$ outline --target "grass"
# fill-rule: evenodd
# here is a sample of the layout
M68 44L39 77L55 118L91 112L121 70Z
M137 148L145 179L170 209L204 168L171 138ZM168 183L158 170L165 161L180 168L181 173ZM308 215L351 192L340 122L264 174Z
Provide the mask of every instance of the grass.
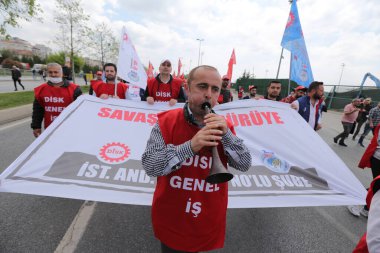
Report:
M33 103L34 99L34 92L32 91L17 91L19 92L4 93L0 93L0 110L15 107ZM88 94L89 86L90 85L86 86L81 86L81 87L83 94Z

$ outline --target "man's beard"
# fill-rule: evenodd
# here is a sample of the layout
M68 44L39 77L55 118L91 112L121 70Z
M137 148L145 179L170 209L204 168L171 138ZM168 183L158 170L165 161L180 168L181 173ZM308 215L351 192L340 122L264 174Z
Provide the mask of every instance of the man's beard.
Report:
M115 76L112 76L112 77L106 76L106 80L109 81L113 82L117 79L116 78Z
M320 95L316 93L317 94L313 94L313 98L317 100L321 99L321 96Z

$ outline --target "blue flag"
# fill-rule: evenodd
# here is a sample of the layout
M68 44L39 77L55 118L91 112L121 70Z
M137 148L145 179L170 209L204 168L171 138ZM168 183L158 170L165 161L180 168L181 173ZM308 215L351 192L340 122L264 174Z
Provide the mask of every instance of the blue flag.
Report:
M281 46L291 52L291 62L290 79L294 81L299 85L304 85L302 86L308 87L310 83L314 81L310 63L309 60L305 42L299 17L296 2L296 0L293 0L290 11L289 16L284 33L281 43Z

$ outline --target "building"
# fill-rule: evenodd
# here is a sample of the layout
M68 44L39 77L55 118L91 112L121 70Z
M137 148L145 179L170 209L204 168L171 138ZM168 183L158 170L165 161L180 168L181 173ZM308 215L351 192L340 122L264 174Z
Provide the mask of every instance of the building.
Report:
M32 52L33 50L33 55L35 55L43 59L47 58L48 55L52 53L52 49L44 45L40 44L37 44L33 47Z
M11 39L7 40L0 40L0 50L8 50L13 52L20 58L24 56L29 57L33 57L31 56L36 55L42 58L47 58L45 57L53 51L50 48L40 44L38 44L34 46L29 42L25 40L21 39L17 37L12 37Z

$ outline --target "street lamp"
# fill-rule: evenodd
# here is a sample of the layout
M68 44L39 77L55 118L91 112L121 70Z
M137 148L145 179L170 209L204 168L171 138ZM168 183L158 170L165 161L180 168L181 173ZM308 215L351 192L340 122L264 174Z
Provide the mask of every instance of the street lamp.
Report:
M341 74L339 80L338 85L339 87L341 82L344 66L345 68L345 64L343 63L342 63L341 66L342 67Z
M196 40L200 41L199 42L199 47L198 62L198 67L200 64L201 50L201 44L203 40L204 42L204 39L197 38Z

